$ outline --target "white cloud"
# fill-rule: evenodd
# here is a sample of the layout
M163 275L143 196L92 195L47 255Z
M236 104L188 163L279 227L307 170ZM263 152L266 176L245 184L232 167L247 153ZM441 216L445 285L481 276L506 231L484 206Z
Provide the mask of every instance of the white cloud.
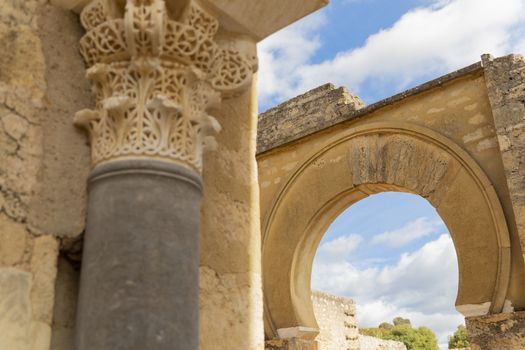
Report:
M262 105L278 100L291 97L326 82L330 82L348 87L358 94L366 82L382 85L394 86L399 90L421 79L443 74L478 61L482 53L491 53L497 56L512 52L524 52L524 43L519 41L525 27L525 0L519 0L434 0L428 6L415 9L405 14L391 27L371 35L362 47L349 49L338 53L335 57L317 64L312 64L311 59L322 46L316 34L322 25L330 25L325 21L319 21L313 26L300 23L274 35L261 44L260 51L262 57L259 90ZM305 23L316 20L307 18ZM283 65L284 69L275 67Z
M357 301L359 325L363 327L374 327L384 321L391 321L394 316L401 316L410 318L415 326L427 326L435 331L441 344L446 342L447 336L451 335L463 318L454 308L458 279L457 260L451 237L447 234L442 234L438 239L429 242L416 252L403 254L395 264L376 268L358 269L346 260L332 261L320 260L316 254L312 276L312 287L337 295L349 296Z
M296 90L295 82L297 79L296 71L298 67L307 65L311 58L321 46L321 42L317 33L321 26L325 24L326 18L323 12L318 12L293 25L288 27L269 37L258 45L259 68L258 77L258 95L262 104L266 104L272 99L276 97L291 96L295 94Z
M371 327L376 327L383 322L392 322L393 318L399 316L410 319L413 326L416 327L422 326L429 327L435 332L441 349L447 349L448 337L453 334L457 326L464 323L463 316L458 313L437 313L427 314L417 311L398 307L382 300L378 300L373 302L357 305L357 315L360 326L368 325Z
M436 233L441 226L441 222L434 222L425 217L421 217L404 225L404 226L396 230L384 232L373 237L372 244L383 244L395 248L400 247L424 237Z
M340 261L345 261L350 254L357 249L358 246L362 243L363 239L360 235L355 234L351 234L346 236L341 236L335 239L325 243L322 243L318 249L317 254L317 258L323 262Z

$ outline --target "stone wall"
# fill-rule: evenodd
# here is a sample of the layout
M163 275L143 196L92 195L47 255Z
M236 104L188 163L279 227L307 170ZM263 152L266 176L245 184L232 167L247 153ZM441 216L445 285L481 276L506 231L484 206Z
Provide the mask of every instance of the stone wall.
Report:
M316 339L319 345L319 350L359 350L358 332L356 316L356 308L353 300L348 298L334 296L329 294L317 291L312 291L312 300L314 308L314 312L319 326L320 332Z
M349 93L345 87L335 88L334 84L325 84L287 101L259 115L258 124L258 131L257 152L260 153L276 147L309 134L323 129L344 120L347 114L364 107L364 103L360 98Z
M385 340L374 337L359 335L360 350L406 350L406 346L401 342Z
M85 180L89 167L89 150L84 137L72 124L72 113L91 102L89 87L83 76L83 64L78 53L78 40L81 32L75 15L54 9L46 1L26 0L5 0L0 2L0 119L0 332L0 349L19 350L48 350L51 344L58 257L61 243L78 237L83 232L85 205Z
M470 317L466 318L466 325L470 340L470 350L520 350L525 348L525 312L515 312L513 313L506 313L476 317Z
M489 55L483 55L483 63L488 94L492 108L498 141L509 191L522 250L525 258L525 137L525 59L520 55L511 55L495 59Z
M312 291L312 299L315 315L319 328L319 334L316 338L318 345L318 350L406 350L405 346L402 342L384 340L377 338L360 335L358 329L357 324L356 306L353 300L348 298L335 296L327 293L316 291Z

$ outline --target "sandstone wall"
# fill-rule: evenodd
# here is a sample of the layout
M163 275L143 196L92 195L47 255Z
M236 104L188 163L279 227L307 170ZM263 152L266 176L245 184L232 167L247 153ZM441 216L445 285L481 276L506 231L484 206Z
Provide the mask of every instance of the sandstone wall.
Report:
M487 54L483 58L483 62L488 93L493 112L494 121L500 149L513 208L515 221L519 235L519 240L516 245L520 244L525 258L525 134L525 59L519 55L512 55L495 59Z
M74 128L71 121L75 111L91 103L89 88L83 76L83 64L78 53L78 39L81 33L76 17L69 13L56 10L43 1L29 0L1 0L0 6L0 118L0 349L18 350L49 349L51 343L58 255L62 242L79 236L83 232L85 204L85 180L89 168L88 149L83 135Z
M356 313L356 309L354 301L347 298L334 296L329 294L317 291L312 291L312 300L314 308L314 312L319 326L320 332L316 339L318 343L319 350L359 350L359 334L357 326Z
M258 134L257 151L258 153L266 151L288 142L325 128L332 125L337 122L344 121L347 114L352 112L365 106L363 101L360 98L349 93L345 87L340 87L336 89L333 84L325 84L287 101L259 115L258 124Z

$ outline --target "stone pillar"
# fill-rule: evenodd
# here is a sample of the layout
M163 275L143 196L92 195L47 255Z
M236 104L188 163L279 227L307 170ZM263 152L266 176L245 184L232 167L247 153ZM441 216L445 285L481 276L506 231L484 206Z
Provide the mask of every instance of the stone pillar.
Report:
M115 1L95 0L85 7L81 15L81 21L87 32L81 41L81 51L88 66L87 75L92 81L97 101L95 109L78 112L75 121L90 132L93 168L89 182L88 215L83 256L77 323L76 350L143 349L180 349L189 350L198 348L198 327L199 215L202 191L201 186L202 153L205 148L214 147L215 141L213 134L220 130L219 122L206 112L219 105L222 98L233 96L249 87L257 64L254 43L250 40L225 34L217 35L219 24L213 14L196 0L190 0L183 9L167 6L163 0L139 0Z
M491 106L504 168L517 230L521 247L521 252L525 261L525 181L523 181L525 173L525 59L520 55L511 55L494 59L491 55L483 55L482 57L488 94Z
M515 312L513 313L506 313L466 318L466 325L470 340L471 350L518 350L525 349L525 312Z

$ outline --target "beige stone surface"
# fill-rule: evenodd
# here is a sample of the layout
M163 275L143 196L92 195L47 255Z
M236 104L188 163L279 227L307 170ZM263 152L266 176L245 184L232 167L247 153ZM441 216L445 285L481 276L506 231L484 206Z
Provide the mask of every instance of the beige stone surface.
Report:
M290 339L281 339L267 340L265 343L265 350L318 350L318 344L316 341L300 339L296 338Z
M277 0L267 0L263 1L253 0L201 0L204 4L215 12L220 19L224 31L229 32L233 32L252 37L258 41L283 28L328 4L328 0L288 0L284 2ZM74 10L79 12L92 0L49 0L55 6ZM190 0L166 0L167 6L171 8L174 12L180 12Z
M0 266L14 266L23 264L28 247L29 239L25 226L12 220L6 215L4 213L0 213Z
M200 247L201 256L200 281L200 350L231 349L262 349L264 345L262 317L262 297L260 267L260 252L259 203L255 154L256 112L257 108L255 94L250 90L237 97L223 101L222 108L214 113L222 127L222 132L217 136L218 148L205 154L203 171L204 193L202 208Z
M0 210L12 219L19 222L26 219L30 198L40 164L41 145L41 132L38 126L39 116L38 110L43 104L46 86L45 75L45 64L42 51L41 43L37 35L34 12L38 9L35 1L23 1L9 0L1 3L0 28L0 45L11 49L1 51L0 60L0 160Z
M78 236L83 230L85 218L85 182L89 168L88 151L85 136L72 125L73 112L83 105L92 103L89 86L83 75L83 64L78 51L78 42L81 32L76 16L65 11L55 9L48 5L39 5L39 1L7 0L1 3L0 28L0 41L3 47L11 47L0 54L0 156L3 160L0 164L0 210L16 221L28 221L28 229L35 233L51 233L61 236ZM59 217L56 212L64 213Z
M30 296L31 286L31 274L14 268L0 268L0 349L19 350L32 350L32 339L31 334L32 320Z
M226 30L237 32L252 36L259 41L265 38L271 34L289 25L299 19L315 11L328 4L328 0L288 0L285 2L277 0L267 0L263 1L253 0L205 0L210 6L218 10L224 17L228 17L224 21Z
M83 232L85 223L86 193L87 177L90 169L89 148L85 134L72 124L74 113L80 109L94 104L88 81L85 77L85 67L79 52L79 39L83 32L75 14L47 5L39 9L37 18L38 30L45 61L45 77L47 86L44 105L39 113L42 142L41 147L41 164L29 207L28 222L30 229L37 233L49 233L62 237L77 237Z
M524 103L525 97L525 61L522 56L512 55L496 59L486 54L483 58L483 62L488 93L493 112L493 116L504 169L513 209L516 229L518 233L521 250L525 258L525 132L525 107Z
M329 294L317 291L312 291L312 301L315 315L319 328L319 334L316 338L319 350L360 350L359 335L357 326L356 309L356 305L352 299L334 296Z
M59 243L55 237L48 235L34 238L34 242L31 259L31 271L33 275L33 284L31 292L31 299L33 319L36 321L41 322L50 326L52 322L53 309L55 298L55 284L57 272L57 262Z
M393 341L389 340L385 340L374 337L359 335L360 350L407 350L406 346L401 342Z
M368 107L341 115L334 109L318 106L317 110L327 110L324 119L328 125L313 133L303 124L287 123L291 130L279 130L275 135L284 137L285 142L274 141L280 146L258 154L263 240L263 268L265 304L265 327L267 338L275 337L276 329L297 326L316 327L309 299L311 263L319 241L328 226L337 215L353 203L371 194L384 191L404 191L422 195L435 206L449 228L458 254L460 275L456 306L478 312L501 312L504 306L525 307L523 267L517 232L513 227L514 213L507 186L507 179L499 147L483 70L479 63L470 67ZM266 132L296 112L284 108L281 115L274 110L272 120L264 120L261 132L262 138L271 139ZM287 135L304 135L287 139Z

